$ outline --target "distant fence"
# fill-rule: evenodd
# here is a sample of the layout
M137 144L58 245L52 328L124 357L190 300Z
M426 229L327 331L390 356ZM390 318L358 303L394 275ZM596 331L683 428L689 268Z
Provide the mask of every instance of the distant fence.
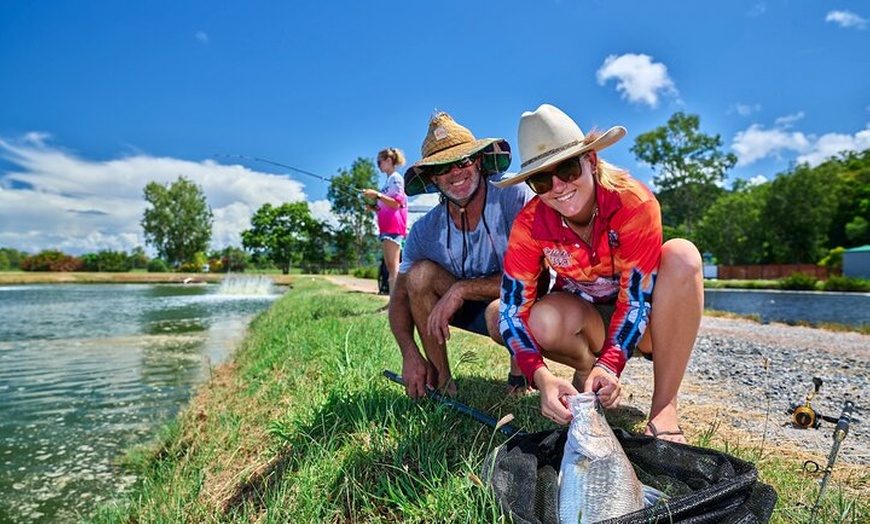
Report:
M826 268L812 264L771 264L764 265L717 266L717 278L725 280L733 279L736 280L771 280L787 277L794 273L801 273L810 275L820 280L827 279L830 275L830 271Z

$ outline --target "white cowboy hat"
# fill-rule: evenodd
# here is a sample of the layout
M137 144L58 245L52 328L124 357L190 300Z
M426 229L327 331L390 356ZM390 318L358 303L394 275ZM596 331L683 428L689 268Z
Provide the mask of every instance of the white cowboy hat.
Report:
M542 104L536 111L523 113L519 124L518 139L521 168L519 172L493 182L498 187L504 187L520 183L532 175L564 160L581 154L589 150L601 150L613 144L626 135L626 128L616 125L594 140L587 142L584 133L572 119L558 108L548 104Z

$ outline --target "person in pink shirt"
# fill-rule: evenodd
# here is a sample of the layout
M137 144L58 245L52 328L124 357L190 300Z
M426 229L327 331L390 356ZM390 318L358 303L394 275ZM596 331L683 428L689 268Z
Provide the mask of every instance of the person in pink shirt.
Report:
M382 248L384 260L387 270L390 290L394 288L401 256L402 245L407 233L407 196L405 192L403 176L397 172L397 167L405 163L405 159L401 150L394 148L388 148L379 152L377 158L378 167L387 177L385 184L380 191L372 189L366 189L362 191L365 197L376 201L376 206L370 207L376 211L379 230L379 239L382 243Z

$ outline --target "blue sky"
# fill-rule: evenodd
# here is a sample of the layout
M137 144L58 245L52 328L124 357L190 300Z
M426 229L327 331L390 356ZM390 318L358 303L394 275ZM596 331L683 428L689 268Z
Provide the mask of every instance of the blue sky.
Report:
M34 252L52 247L76 254L104 249L129 250L144 243L139 223L145 206L141 191L149 181L169 182L183 174L202 186L215 214L213 248L236 245L253 212L263 204L307 199L317 217L329 217L325 183L313 177L225 155L257 156L329 177L388 146L404 149L410 164L418 159L429 116L435 108L448 112L479 137L504 137L515 147L520 113L550 102L571 115L584 130L624 125L629 135L602 155L648 183L654 174L628 151L638 135L662 125L676 110L700 115L702 132L721 135L725 151L735 152L741 160L728 179L770 179L799 160L813 164L840 151L870 148L870 7L863 1L782 0L717 2L573 1L310 2L79 1L28 2L0 0L0 246ZM518 154L510 170L519 170Z

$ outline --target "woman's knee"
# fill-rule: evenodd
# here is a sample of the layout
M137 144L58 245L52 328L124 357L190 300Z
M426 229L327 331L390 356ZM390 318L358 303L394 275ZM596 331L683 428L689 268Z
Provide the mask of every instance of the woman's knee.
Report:
M549 346L552 335L559 323L559 320L554 309L547 304L539 302L533 306L530 312L528 324L529 324L529 329L538 343L545 346Z
M702 258L696 246L690 241L683 239L671 239L662 246L662 256L660 266L660 272L665 273L669 273L686 277L702 274Z
M579 330L580 326L573 326L580 321L577 313L573 311L570 303L562 298L550 295L540 300L532 307L529 318L529 328L536 341L545 348L552 348L565 340ZM573 321L573 317L578 317Z

